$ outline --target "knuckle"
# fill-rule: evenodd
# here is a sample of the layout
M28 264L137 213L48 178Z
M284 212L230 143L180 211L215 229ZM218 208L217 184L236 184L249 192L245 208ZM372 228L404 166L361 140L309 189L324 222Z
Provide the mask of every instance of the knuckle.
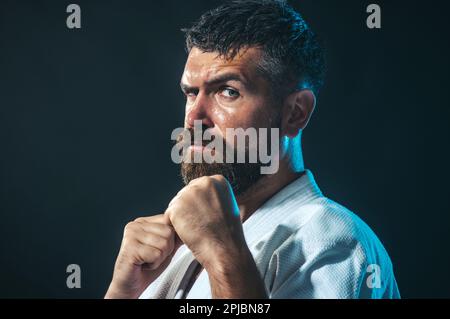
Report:
M130 222L126 224L124 228L124 232L127 233L129 233L131 230L132 232L135 226L134 222Z
M156 214L151 216L145 219L148 221L158 221L164 218L164 214L158 213L160 214Z
M216 182L218 182L223 185L227 183L227 179L222 175L214 175L213 178L214 178Z
M201 177L200 177L193 181L191 185L195 186L202 185L208 183L209 183L210 178L212 177L208 176L203 176Z
M220 174L217 174L213 176L214 178L220 181L224 181L226 180L224 176Z
M189 185L189 191L192 192L199 191L197 190L207 188L211 187L214 182L212 178L209 176L204 176L199 178L198 178L195 183Z
M137 234L140 226L135 222L134 221L126 224L126 225L124 228L123 237L126 238L132 238L136 237Z
M126 236L124 236L124 237L121 244L121 248L120 250L121 254L126 256L127 255L131 253L132 254L136 246L136 244L134 240L133 239Z
M139 217L135 219L134 222L140 223L145 221L146 219L143 217Z
M214 183L213 182L213 178L210 176L204 176L203 179L203 183L208 184Z

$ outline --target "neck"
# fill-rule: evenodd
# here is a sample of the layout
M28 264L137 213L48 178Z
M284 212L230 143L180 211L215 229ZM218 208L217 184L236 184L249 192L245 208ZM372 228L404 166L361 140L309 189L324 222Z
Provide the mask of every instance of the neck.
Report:
M299 166L295 166L289 163L281 161L279 169L277 173L272 175L265 175L258 180L248 191L236 198L239 208L242 223L246 220L260 207L269 199L283 188L304 174L304 169L303 165Z

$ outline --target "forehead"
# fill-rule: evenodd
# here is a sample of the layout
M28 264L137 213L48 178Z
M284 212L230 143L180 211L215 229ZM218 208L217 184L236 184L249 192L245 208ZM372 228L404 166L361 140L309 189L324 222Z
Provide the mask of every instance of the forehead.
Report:
M233 59L226 59L225 57L219 56L217 52L204 52L194 46L189 53L182 78L182 82L191 85L198 85L221 74L230 72L239 74L248 79L257 76L258 64L262 53L260 49L256 48L249 48L245 50L241 50Z

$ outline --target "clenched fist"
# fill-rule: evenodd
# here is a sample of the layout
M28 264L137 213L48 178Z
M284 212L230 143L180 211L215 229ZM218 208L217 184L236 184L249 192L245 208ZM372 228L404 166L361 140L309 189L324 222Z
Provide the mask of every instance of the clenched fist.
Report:
M169 221L167 215L157 215L152 217L140 218L126 225L120 250L115 265L113 277L112 281L104 298L136 298L144 291L146 287L158 277L169 264L171 259L180 243L176 236L175 232Z
M177 234L183 243L187 245L201 265L208 270L208 266L231 256L241 253L246 246L237 204L230 185L226 179L220 175L202 177L192 181L179 192L171 201L165 213L168 217Z
M221 175L202 177L192 181L186 186L173 198L164 214L151 217L137 219L126 226L122 243L116 262L112 281L105 298L136 298L165 270L179 246L183 243L190 249L197 260L205 269L208 273L213 298L263 298L267 296L264 285L250 251L246 243L239 214L239 210L231 187L227 180Z

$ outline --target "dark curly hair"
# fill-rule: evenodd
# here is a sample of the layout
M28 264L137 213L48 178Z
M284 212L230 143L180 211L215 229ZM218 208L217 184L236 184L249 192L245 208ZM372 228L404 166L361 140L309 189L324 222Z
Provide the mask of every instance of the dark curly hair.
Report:
M273 85L273 93L277 96L283 96L295 89L310 88L316 95L323 84L325 72L325 62L324 51L316 37L302 17L284 0L233 0L205 13L190 28L182 29L186 38L186 48L188 52L194 47L206 52L217 52L221 56L231 60L242 49L250 47L258 47L263 51L263 57L259 64L259 69Z

